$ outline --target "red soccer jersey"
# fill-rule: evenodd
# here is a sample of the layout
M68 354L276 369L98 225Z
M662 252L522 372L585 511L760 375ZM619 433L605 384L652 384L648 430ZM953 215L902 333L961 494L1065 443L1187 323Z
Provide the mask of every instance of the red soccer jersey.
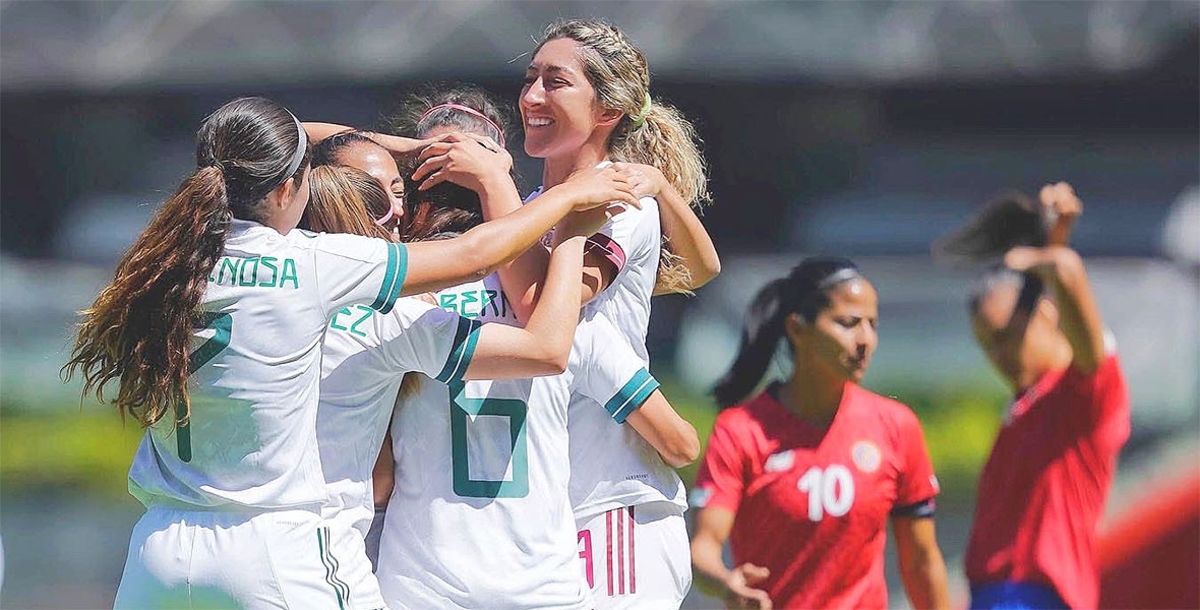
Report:
M1115 469L1118 452L1130 434L1130 405L1118 358L1110 354L1093 374L1085 375L1072 368L1048 373L1015 399L980 478L976 511L966 557L967 577L973 585L1009 580L1042 582L1054 587L1063 601L1073 608L1096 608L1098 603L1098 575L1095 560L1096 532Z
M700 469L693 498L697 506L724 508L736 513L730 537L734 561L768 567L771 574L764 587L777 608L885 608L888 604L883 562L887 520L891 510L930 501L939 492L918 419L906 406L848 382L837 413L828 428L815 426L795 416L768 393L722 412L717 420Z

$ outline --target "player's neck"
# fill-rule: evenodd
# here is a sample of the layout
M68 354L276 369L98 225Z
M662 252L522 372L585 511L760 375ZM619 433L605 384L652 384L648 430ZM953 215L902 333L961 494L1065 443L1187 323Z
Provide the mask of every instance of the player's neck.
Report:
M602 144L598 145L589 141L582 147L571 154L557 157L547 157L544 162L543 179L542 185L546 190L565 182L570 175L576 171L593 168L600 163L608 158L607 150Z
M804 420L820 425L828 425L836 415L844 394L846 382L839 380L833 380L811 369L797 366L796 370L790 378L780 386L778 398L785 408Z

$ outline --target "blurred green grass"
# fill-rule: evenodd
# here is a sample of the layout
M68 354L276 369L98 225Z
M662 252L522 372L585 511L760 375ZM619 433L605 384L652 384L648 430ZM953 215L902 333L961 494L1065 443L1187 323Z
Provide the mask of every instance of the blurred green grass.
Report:
M122 422L116 410L96 405L89 405L82 408L72 407L31 411L0 408L0 485L7 495L29 490L43 492L57 489L69 489L89 495L120 498L126 495L126 477L132 456L143 433L136 421Z
M31 406L7 400L0 404L0 485L7 494L60 488L107 498L125 498L127 470L143 431L134 420L123 422L115 409L92 402ZM915 410L920 418L934 465L942 484L944 499L969 499L975 493L975 482L996 433L1005 396L996 384L975 382L933 389L895 384L871 389L897 398ZM685 419L695 426L705 447L718 411L711 398L667 372L658 375L666 396ZM695 479L698 463L679 470L689 488Z

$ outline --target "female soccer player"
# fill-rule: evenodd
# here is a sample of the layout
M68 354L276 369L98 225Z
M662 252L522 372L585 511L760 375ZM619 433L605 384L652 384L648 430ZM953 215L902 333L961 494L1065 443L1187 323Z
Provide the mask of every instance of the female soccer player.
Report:
M569 469L566 410L571 392L613 400L648 413L676 416L621 335L600 315L579 323L568 371L557 377L446 388L435 383L422 383L416 396L402 400L393 423L393 441L396 453L396 484L383 534L378 575L387 600L393 608L456 607L592 607L588 585L579 570L567 484ZM460 230L481 221L479 199L517 195L507 175L509 161L492 139L486 138L487 149L475 141L453 162L458 180L482 189L477 198L471 190L447 191L437 198L437 207L476 211L457 222ZM517 324L517 315L496 276L483 281L442 291L434 298L443 307L477 319ZM445 114L436 105L420 111L431 118L413 132L424 136L441 127L469 128L457 109ZM411 210L425 203L442 184L428 190L409 189ZM446 442L444 452L430 450L429 442ZM502 193L489 193L488 185L505 186Z
M345 306L368 305L386 314L402 293L424 292L475 277L525 250L574 207L586 209L616 200L634 202L626 180L614 171L586 185L568 186L547 205L482 226L458 239L409 247L356 236L319 235L293 230L308 203L308 144L302 125L284 108L264 98L240 98L224 105L205 120L197 134L197 168L158 212L119 263L114 279L84 314L65 376L82 372L85 392L101 393L106 384L119 378L116 407L148 428L130 471L130 491L149 509L134 528L116 607L135 608L185 605L207 606L329 608L337 603L319 553L319 509L326 497L314 435L321 337L331 315Z
M1025 205L1028 235L1011 236L1012 223L983 220L943 243L946 250L987 255L992 244L1026 243L1004 252L1004 266L985 274L971 293L970 308L975 337L991 363L1017 392L981 476L974 522L966 556L966 573L971 584L972 608L1096 608L1100 600L1096 556L1096 531L1113 478L1118 453L1130 434L1130 402L1111 336L1107 336L1080 256L1068 247L1069 234L1083 207L1070 185L1062 182L1042 187L1039 210Z
M584 293L587 317L603 314L620 329L645 364L647 357L645 345L651 297L659 286L673 292L697 287L715 275L720 266L711 242L687 204L708 199L704 166L692 126L674 108L651 100L646 57L615 28L595 21L573 21L552 25L534 53L519 102L527 154L544 160L543 187L553 187L575 171L611 161L642 163L648 193L664 200L643 199L643 209L622 212L591 239L585 264ZM686 503L682 482L662 458L677 466L694 460L698 443L689 425L668 426L666 435L658 435L645 425L648 413L624 413L619 405L604 405L580 396L571 410L571 491L584 569L598 608L679 606L691 582L684 514ZM501 279L520 316L530 307L545 269L545 253L535 248L518 262L500 270ZM414 177L426 189L454 173L450 163L473 146L470 142L444 141L426 148ZM665 231L683 261L662 254L662 235ZM485 218L497 217L513 210L485 202ZM632 426L614 426L610 420L615 412ZM617 549L612 561L597 554L599 549Z
M413 209L408 227L421 227L421 232L409 231L413 239L422 239L445 231L459 232L477 224L483 219L482 200L497 207L496 199L507 199L506 212L519 207L520 201L512 170L512 159L506 148L506 134L510 121L507 114L496 100L484 90L469 85L443 86L431 85L403 100L398 111L387 123L392 132L422 139L438 138L445 142L461 141L472 149L470 153L480 153L479 146L490 153L486 167L495 171L484 173L473 171L475 166L462 167L447 158L446 171L455 180L422 180L429 183L424 190L412 178L417 160L408 157L403 170Z
M858 386L877 345L877 292L851 261L839 258L806 258L785 277L769 283L753 298L735 362L714 390L719 403L726 408L717 419L693 491L693 505L700 507L692 544L693 565L702 579L733 608L886 608L887 592L884 571L885 525L890 519L895 536L904 584L914 608L948 608L946 570L934 533L934 501L938 489L918 420L906 406ZM759 384L783 337L796 364L789 378L747 401L740 402ZM722 545L731 539L734 568L728 570L722 559Z
M329 580L338 583L340 600L346 607L367 610L386 607L363 546L373 516L372 467L390 421L403 373L416 370L442 383L457 383L464 379L520 378L564 372L577 321L584 234L555 249L543 297L524 329L501 324L484 324L439 308L419 298L400 298L389 315L378 315L365 306L345 307L335 312L323 342L317 438L329 499L322 512L326 520L324 554L330 561ZM389 195L374 178L354 168L342 166L315 166L311 175L312 196L303 224L314 230L371 236L386 235L386 231L374 223L365 210L388 205Z
M365 134L357 131L345 131L322 139L315 144L313 155L313 166L332 165L349 166L360 170L378 180L389 196L386 207L368 210L377 224L393 233L393 237L397 237L404 213L403 201L404 185L396 160L388 150ZM371 205L378 207L380 202L371 201Z

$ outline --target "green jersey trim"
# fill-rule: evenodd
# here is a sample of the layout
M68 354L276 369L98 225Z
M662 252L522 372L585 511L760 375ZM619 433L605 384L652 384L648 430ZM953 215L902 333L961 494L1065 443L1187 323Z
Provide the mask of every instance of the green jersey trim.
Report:
M434 378L438 381L447 384L461 381L468 368L476 347L482 325L480 321L459 316L458 323L450 352L442 371Z
M401 293L407 272L407 247L403 244L390 242L387 246L387 264L384 278L376 298L370 307L384 314L391 312L395 302Z
M630 379L605 405L605 409L617 423L624 423L628 416L642 405L660 386L659 382L649 374L647 370L643 368L637 371Z

